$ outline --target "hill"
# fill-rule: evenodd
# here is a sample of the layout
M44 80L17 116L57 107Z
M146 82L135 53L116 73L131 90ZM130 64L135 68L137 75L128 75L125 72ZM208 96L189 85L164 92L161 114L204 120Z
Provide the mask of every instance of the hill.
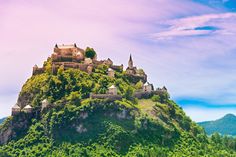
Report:
M96 53L91 48L84 51L76 48L76 45L72 47L67 46L61 51L57 51L63 47L55 45L54 54L45 61L43 68L34 67L32 77L29 78L23 86L16 104L12 109L12 116L7 119L0 127L0 156L74 156L158 156L162 157L173 156L217 156L236 156L235 148L227 143L223 142L219 142L220 137L216 136L212 138L208 138L203 129L186 116L184 112L174 101L170 100L166 87L156 89L149 83L142 84L146 77L144 71L133 66L133 62L130 55L129 67L124 71L111 64L111 60L101 61L97 61L95 57ZM87 52L92 60L83 57ZM85 59L90 64L84 64ZM226 140L236 143L236 141ZM83 58L81 61L77 58ZM83 67L92 67L88 69ZM60 67L56 67L59 63Z
M3 123L6 118L2 118L1 120L0 118L0 124Z
M204 128L207 134L210 135L214 133L215 132L217 132L224 135L231 135L235 136L236 134L236 116L232 114L228 114L223 117L219 119L214 121L209 121L197 123L200 125Z

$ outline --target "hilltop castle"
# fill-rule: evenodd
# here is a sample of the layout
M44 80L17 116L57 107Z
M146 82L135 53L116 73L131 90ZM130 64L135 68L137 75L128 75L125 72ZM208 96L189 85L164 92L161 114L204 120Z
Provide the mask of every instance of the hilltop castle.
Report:
M102 60L98 61L97 58L97 54L92 58L86 57L85 52L86 54L86 51L80 48L78 48L76 44L68 45L59 45L55 44L54 51L50 58L51 58L52 66L52 74L56 74L57 71L61 66L65 69L72 68L79 69L88 73L92 73L94 68L95 68L99 65L106 64L109 68L110 73L112 73L112 69L113 70L123 71L123 64L121 65L113 65L113 61L109 58L106 60ZM128 66L125 72L127 76L129 76L130 81L136 83L141 80L144 84L147 80L147 76L143 70L141 69L137 69L133 64L132 56L130 54L130 58L128 62ZM33 68L33 75L41 74L45 72L45 66L40 68L36 65Z
M61 66L65 69L72 68L79 69L88 73L92 73L93 69L99 65L104 64L113 69L122 71L123 69L123 65L113 65L113 63L111 59L97 61L97 54L93 57L92 58L86 57L86 51L80 48L78 48L76 44L68 45L58 45L56 44L54 48L54 51L50 58L51 58L52 66L52 72L54 75ZM36 65L33 68L33 75L44 73L46 69L45 66L40 68Z
M59 68L68 69L70 68L79 69L90 74L94 73L94 69L100 65L105 65L108 67L107 74L109 77L114 78L116 77L115 72L123 72L123 64L119 65L113 65L113 61L109 58L106 60L97 60L97 56L96 52L92 49L94 51L94 55L87 55L88 49L84 50L80 48L75 44L69 45L58 45L56 44L53 51L52 55L48 59L50 66L52 74L56 74ZM125 76L129 79L132 84L136 84L138 82L142 81L142 88L134 92L133 96L137 98L146 98L151 96L155 94L159 94L167 92L167 90L165 87L154 90L154 86L147 81L147 76L143 70L138 68L134 66L133 60L131 54L128 62L128 66L124 72ZM90 98L116 100L122 99L122 96L118 94L116 85L112 85L107 89L107 93L105 94L90 93ZM29 104L22 104L16 103L12 108L12 115L16 115L21 112L30 113L34 112L35 108L34 108ZM36 64L33 68L33 75L38 75L50 70L45 63L43 66L39 68ZM46 108L49 104L47 100L43 100L42 103L42 109Z

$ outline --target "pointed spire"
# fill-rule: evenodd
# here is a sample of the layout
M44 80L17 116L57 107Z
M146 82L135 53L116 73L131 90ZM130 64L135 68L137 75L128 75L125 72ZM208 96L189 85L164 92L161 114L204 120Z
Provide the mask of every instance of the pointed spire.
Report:
M75 42L74 45L75 49L77 46Z
M58 48L58 45L56 43L55 48Z
M130 57L128 62L128 66L131 70L133 67L133 62L131 54L130 53Z

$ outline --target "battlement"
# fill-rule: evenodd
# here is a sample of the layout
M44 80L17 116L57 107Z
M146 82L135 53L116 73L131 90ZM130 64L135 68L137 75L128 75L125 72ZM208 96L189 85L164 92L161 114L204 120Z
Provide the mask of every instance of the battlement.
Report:
M122 72L124 67L123 68L123 64L119 65L114 65L112 60L109 58L105 60L97 60L97 55L92 59L86 57L85 54L85 50L84 50L80 48L75 44L66 45L62 44L63 45L59 45L55 44L54 51L51 56L52 72L54 74L56 74L59 68L62 67L66 70L67 69L71 68L75 69L79 69L90 74L95 70L92 70L100 65L107 65L109 69L110 68L116 71ZM133 64L133 60L131 54L128 62L128 66L125 72L125 73L130 81L130 82L135 83L139 82L141 80L144 84L147 80L147 76L143 70L141 69L137 69ZM44 66L39 68L36 64L33 68L33 75L36 75L44 73L46 68Z

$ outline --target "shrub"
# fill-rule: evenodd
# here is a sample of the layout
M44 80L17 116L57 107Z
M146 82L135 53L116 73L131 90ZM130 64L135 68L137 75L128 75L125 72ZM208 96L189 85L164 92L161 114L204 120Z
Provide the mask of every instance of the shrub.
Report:
M89 47L87 47L85 51L85 55L88 59L89 58L93 59L96 55L96 53L94 49Z
M156 102L160 102L160 96L158 95L153 95L151 99L152 99L152 101Z

